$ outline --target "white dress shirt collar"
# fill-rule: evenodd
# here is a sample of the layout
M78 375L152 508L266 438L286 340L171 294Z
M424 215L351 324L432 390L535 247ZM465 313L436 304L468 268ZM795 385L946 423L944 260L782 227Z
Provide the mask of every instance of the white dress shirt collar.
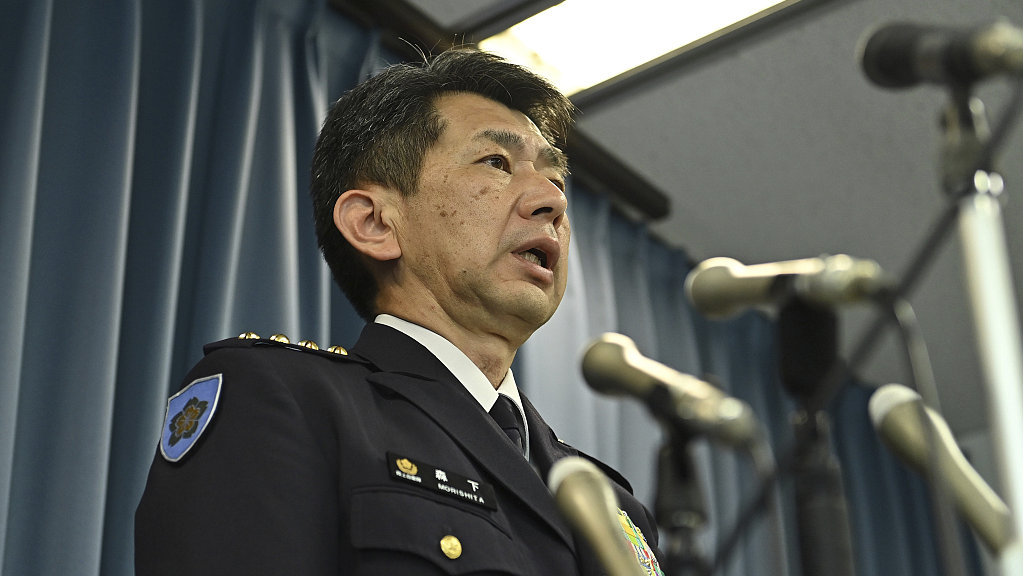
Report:
M524 441L527 459L529 459L529 431L521 398L511 369L508 370L497 391L480 369L464 353L448 340L429 329L388 314L380 314L374 319L375 323L386 325L400 331L418 342L439 359L488 413L498 398L499 393L508 396L518 408L524 427L525 434Z

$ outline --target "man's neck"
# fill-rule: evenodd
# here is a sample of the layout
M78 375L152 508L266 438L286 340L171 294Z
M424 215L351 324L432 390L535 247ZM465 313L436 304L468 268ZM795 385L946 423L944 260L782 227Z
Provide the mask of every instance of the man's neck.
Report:
M420 312L403 310L397 311L383 309L379 311L392 315L432 331L446 339L466 355L483 373L494 388L498 388L508 372L517 349L522 342L513 342L507 337L496 332L483 329L469 329L446 316L436 316Z
M466 354L470 359L484 374L495 389L499 387L509 369L514 358L517 347L511 349L508 341L494 334L477 336L459 330L455 330L449 333L437 332Z

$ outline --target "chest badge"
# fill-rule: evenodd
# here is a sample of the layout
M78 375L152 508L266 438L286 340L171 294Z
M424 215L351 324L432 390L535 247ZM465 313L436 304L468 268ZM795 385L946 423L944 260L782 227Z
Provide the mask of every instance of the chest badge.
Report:
M618 518L625 537L636 557L644 574L650 576L664 576L664 572L660 568L657 559L642 533L633 523L626 512L620 509Z
M222 373L212 376L195 380L169 399L165 416L160 445L160 451L164 458L171 462L177 462L193 447L210 422L217 407L223 379Z

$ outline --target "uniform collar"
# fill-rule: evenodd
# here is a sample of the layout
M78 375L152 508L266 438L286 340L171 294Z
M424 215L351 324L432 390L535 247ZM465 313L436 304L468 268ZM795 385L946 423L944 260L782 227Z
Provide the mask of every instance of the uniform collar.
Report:
M525 430L526 456L529 460L529 429L522 399L520 395L511 369L509 368L497 391L480 369L458 348L447 339L428 329L400 318L387 314L379 314L373 322L391 327L405 334L419 343L438 359L455 377L486 412L490 411L497 399L499 393L507 396L512 400L519 410Z

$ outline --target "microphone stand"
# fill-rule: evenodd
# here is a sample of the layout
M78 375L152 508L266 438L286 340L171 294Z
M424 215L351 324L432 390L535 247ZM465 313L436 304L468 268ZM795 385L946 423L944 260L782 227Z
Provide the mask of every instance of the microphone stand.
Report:
M689 439L672 431L658 451L657 486L654 510L657 524L666 531L667 537L665 574L676 576L710 576L710 565L697 546L696 536L706 522L707 514L693 459L688 443Z
M974 329L986 387L999 483L1014 522L1015 537L998 558L1002 576L1019 575L1024 569L1021 540L1024 529L1021 491L1024 484L1021 456L1024 451L1024 430L1022 426L1022 345L999 198L1003 188L1002 177L991 171L994 148L1002 139L1010 123L1007 118L997 126L998 134L990 134L981 101L971 96L970 85L954 85L951 89L951 101L942 116L944 133L941 160L943 185L951 200L959 204L959 227L966 282L974 320ZM1016 77L1017 93L1011 106L1020 106L1020 77Z
M794 415L793 422L798 450L794 455L793 472L802 572L805 576L851 576L855 575L848 511L840 466L832 451L828 415L824 410L809 411L810 399L838 362L838 320L834 309L809 304L796 296L791 296L781 305L778 324L780 377L787 392L800 402L801 407Z
M1000 576L1019 576L1024 570L1022 547L1024 473L1020 456L1023 451L1020 337L1019 328L1012 324L1016 315L999 203L996 198L1002 189L1000 176L988 172L994 152L1003 142L1020 108L1024 87L1017 76L1012 100L1000 114L994 131L989 135L977 128L984 122L983 109L964 87L954 87L953 102L945 114L944 128L947 132L943 155L944 183L953 200L936 221L899 282L882 304L892 303L909 294L934 259L953 224L959 218L971 301L986 382L998 471L1004 499L1010 508L1015 528L1015 538L999 557ZM779 472L789 471L814 450L805 447L817 440L817 416L812 420L805 414L817 414L829 407L852 373L870 357L891 319L888 307L858 339L847 364L831 358L831 364L810 389L796 395L803 406L803 420L814 423L814 427L797 425L794 446L782 459ZM773 482L765 482L754 500L746 505L723 551L731 550L742 530L763 506ZM720 549L715 558L715 567L720 567L726 554ZM955 160L959 155L967 156L971 161ZM815 548L812 542L807 547L801 539L801 548ZM947 174L961 174L960 178L947 178Z

